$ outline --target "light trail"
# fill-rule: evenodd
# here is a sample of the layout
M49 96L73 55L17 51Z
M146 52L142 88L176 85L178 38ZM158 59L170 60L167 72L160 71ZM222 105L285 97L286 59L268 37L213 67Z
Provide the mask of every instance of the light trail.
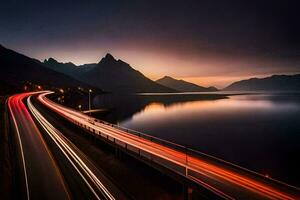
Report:
M69 192L54 160L38 129L35 124L23 101L27 97L30 95L35 94L34 92L17 94L10 97L8 101L9 112L16 130L22 161L22 166L24 171L26 192L26 196L27 200L32 199L43 199L47 198L58 199L70 199ZM44 177L48 177L46 182Z
M28 183L28 179L26 167L26 163L25 161L23 148L22 141L20 136L20 132L18 127L14 113L12 109L13 104L16 104L15 102L13 103L13 102L17 98L13 97L9 97L8 103L8 107L10 112L11 117L12 117L15 129L16 130L19 143L19 145L21 153L22 162L24 174L25 183L26 191L27 200L31 199L30 198L29 187Z
M80 151L77 149L72 150L72 147L75 148L75 146L69 144L72 144L68 139L63 136L63 134L50 124L39 112L33 105L31 102L31 98L30 97L27 99L27 103L30 110L34 116L46 132L59 148L64 155L78 173L80 176L97 199L101 199L97 193L89 182L92 182L94 186L96 186L97 190L107 199L111 200L115 200L114 196L113 196L92 171L84 162L80 157L75 151ZM83 170L84 174L80 172ZM89 180L88 182L87 177Z
M239 192L245 192L251 194L256 194L259 198L280 199L292 200L300 198L297 190L297 197L294 193L292 194L286 193L277 189L272 185L241 174L236 169L235 171L224 167L220 164L219 166L215 164L210 163L205 160L191 156L177 150L171 149L162 145L128 133L105 124L97 122L93 118L71 109L65 107L55 103L44 97L52 92L47 92L38 96L39 101L54 111L75 124L83 126L89 130L93 130L99 133L102 133L126 144L168 161L179 166L186 168L188 173L190 171L196 172L200 175L206 176L207 178L218 182L219 186L213 186L208 184L194 176L190 178L190 174L186 174L187 178L196 179L197 182L217 193L224 198L228 199L232 199L231 195L226 195L231 190L226 188L226 194L222 190L222 185L227 187L236 188L236 187L241 188Z

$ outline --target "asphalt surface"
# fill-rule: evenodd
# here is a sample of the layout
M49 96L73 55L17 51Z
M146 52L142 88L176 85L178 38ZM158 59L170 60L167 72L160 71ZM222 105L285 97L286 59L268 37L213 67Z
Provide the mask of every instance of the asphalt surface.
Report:
M80 151L73 143L63 136L63 134L55 128L44 118L40 114L30 103L30 97L28 98L32 93L13 95L8 102L8 106L15 130L17 141L21 159L21 166L24 182L23 180L25 190L19 190L23 193L20 195L22 199L55 199L59 200L72 199L128 199L125 195L114 186L94 165L85 154Z
M86 155L87 155L97 168L99 170L104 174L129 197L133 199L141 199L145 200L160 199L170 200L183 199L183 185L163 174L143 163L130 156L123 154L120 157L116 156L114 148L106 143L100 140L90 136L87 132L81 129L69 122L34 99L33 98L33 103L42 115L46 117L49 122L54 125L71 141Z
M19 94L9 98L8 105L19 143L19 147L21 150L21 154L24 173L24 179L26 190L26 194L22 194L28 199L70 199L68 188L66 187L64 179L54 159L52 154L44 141L40 132L27 109L22 100L30 94Z

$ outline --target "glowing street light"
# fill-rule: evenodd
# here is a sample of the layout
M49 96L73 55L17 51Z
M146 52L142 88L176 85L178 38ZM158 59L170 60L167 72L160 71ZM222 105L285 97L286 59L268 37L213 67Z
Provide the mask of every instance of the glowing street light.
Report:
M78 108L81 112L82 105L78 105Z
M93 90L89 89L89 111L91 111L91 95L92 91ZM89 112L90 114L91 116L91 112Z

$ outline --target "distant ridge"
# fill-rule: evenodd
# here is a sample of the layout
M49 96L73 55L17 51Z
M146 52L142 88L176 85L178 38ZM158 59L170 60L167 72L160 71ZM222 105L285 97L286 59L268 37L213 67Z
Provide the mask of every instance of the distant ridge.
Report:
M66 74L75 78L79 78L81 74L86 72L94 68L97 64L97 63L86 64L77 66L78 65L73 64L72 62L64 63L59 62L53 58L48 58L50 59L45 59L43 63L44 65L45 66L49 68L58 72Z
M253 78L245 80L238 81L231 84L227 87L222 90L233 91L257 91L261 90L270 91L300 91L300 74L295 74L297 75L273 75L269 77L263 78Z
M155 81L160 84L178 91L183 92L211 92L218 91L218 89L214 87L203 87L183 80L178 80L173 78L169 76L166 76L162 78Z

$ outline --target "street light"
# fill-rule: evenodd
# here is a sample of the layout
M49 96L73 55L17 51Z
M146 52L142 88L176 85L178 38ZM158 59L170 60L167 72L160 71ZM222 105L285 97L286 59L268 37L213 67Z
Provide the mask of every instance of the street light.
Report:
M93 90L89 89L89 111L91 111L91 95L92 91ZM91 116L91 112L89 112L90 114Z

